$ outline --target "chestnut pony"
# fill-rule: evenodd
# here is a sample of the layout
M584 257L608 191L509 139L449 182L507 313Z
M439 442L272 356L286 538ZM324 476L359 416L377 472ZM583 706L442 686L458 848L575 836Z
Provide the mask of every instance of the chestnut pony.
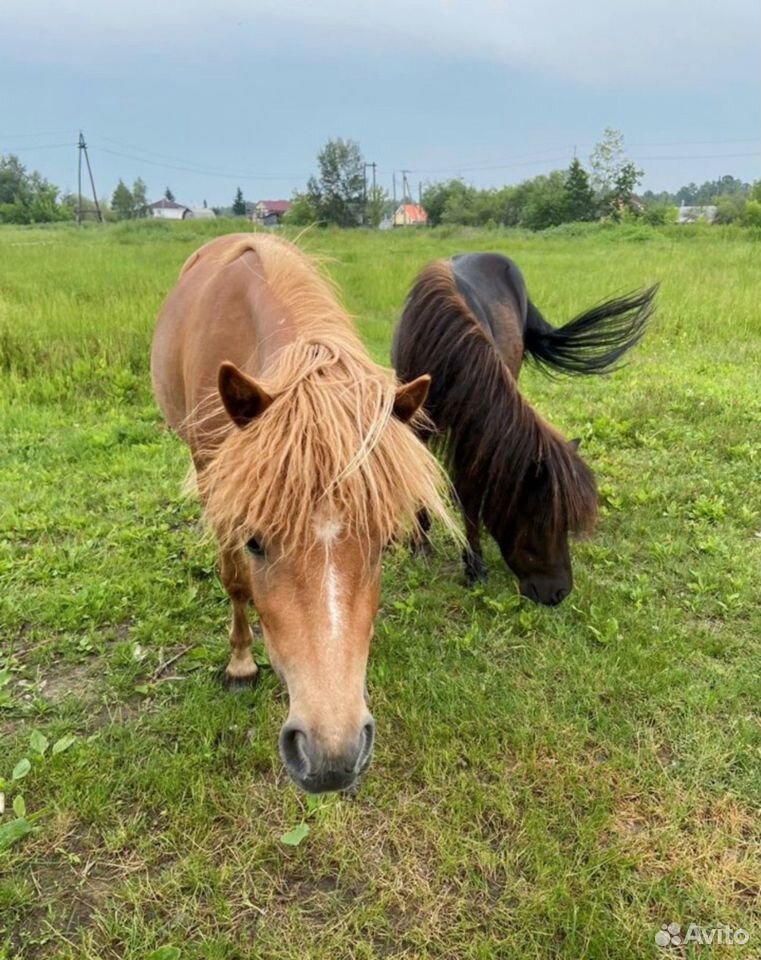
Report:
M309 792L350 788L370 762L375 728L366 703L366 665L379 599L382 549L393 539L414 528L417 510L433 511L452 529L445 502L446 475L405 422L414 419L431 382L425 375L404 386L369 357L333 289L314 263L292 244L268 235L238 234L217 238L199 249L186 262L161 311L153 343L151 365L154 393L166 420L189 446L206 518L218 541L221 578L232 602L231 655L225 674L231 686L255 681L258 669L252 657L248 604L255 603L270 661L287 685L291 710L278 738L282 760L294 781Z
M597 500L594 476L578 454L578 441L569 441L541 418L519 391L516 380L526 352L542 365L569 374L607 373L642 336L652 309L655 287L599 304L558 329L550 325L530 300L522 274L513 261L499 254L475 253L429 263L414 282L394 336L393 363L402 381L426 372L433 378L425 409L437 429L464 515L468 546L463 556L469 584L485 578L480 539L481 521L496 540L506 563L519 579L521 593L538 603L557 605L572 590L572 571L568 543L568 534L586 532L595 522ZM428 519L421 511L418 546L424 545ZM430 439L431 429L420 426L421 438Z

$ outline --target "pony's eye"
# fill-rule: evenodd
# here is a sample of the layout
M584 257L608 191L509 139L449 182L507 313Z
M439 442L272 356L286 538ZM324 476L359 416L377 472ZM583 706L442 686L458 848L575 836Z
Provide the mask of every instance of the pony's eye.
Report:
M252 556L261 557L264 555L264 549L259 540L255 537L251 537L246 543L246 549Z

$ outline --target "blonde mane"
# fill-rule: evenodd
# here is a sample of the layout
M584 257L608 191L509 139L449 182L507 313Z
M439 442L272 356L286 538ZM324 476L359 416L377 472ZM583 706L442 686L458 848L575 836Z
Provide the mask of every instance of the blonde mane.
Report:
M284 311L296 322L301 335L276 354L257 381L275 400L265 412L241 430L230 423L216 439L208 464L196 477L207 520L222 545L238 549L252 536L277 543L281 555L301 554L305 559L317 541L316 519L329 516L342 524L343 534L369 546L370 540L383 544L413 529L417 512L426 507L458 538L460 534L447 506L448 482L440 464L408 427L392 416L397 383L394 373L372 362L330 284L311 261L292 244L268 236L250 235L224 252L223 262L230 262L251 248L258 254L268 286Z

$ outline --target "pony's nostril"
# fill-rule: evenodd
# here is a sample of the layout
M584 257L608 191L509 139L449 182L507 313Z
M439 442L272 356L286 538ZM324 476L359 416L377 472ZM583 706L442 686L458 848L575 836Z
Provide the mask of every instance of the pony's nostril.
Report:
M368 761L372 753L374 742L374 736L375 726L374 721L370 720L364 726L361 733L360 742L360 749L356 765L357 769L362 769Z
M374 735L375 725L372 720L365 724L363 729L364 743L366 748L372 747L374 740Z
M526 598L538 603L540 600L536 586L531 581L525 581L520 584L520 592Z
M280 748L282 757L285 764L296 776L301 777L307 776L310 771L310 761L308 753L308 738L306 732L300 727L294 724L283 727L280 737Z

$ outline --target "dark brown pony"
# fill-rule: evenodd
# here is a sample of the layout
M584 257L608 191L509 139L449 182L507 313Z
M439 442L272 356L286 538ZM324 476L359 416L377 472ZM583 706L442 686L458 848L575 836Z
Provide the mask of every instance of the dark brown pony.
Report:
M519 391L516 380L526 351L543 366L571 374L607 373L642 336L652 309L655 287L600 304L559 328L552 327L529 299L523 277L512 260L497 254L466 254L430 263L415 280L394 336L393 363L402 382L425 372L433 377L425 408L437 431L464 516L468 545L463 556L468 583L486 579L480 540L481 520L497 542L506 563L519 579L521 593L537 602L554 606L573 589L568 535L590 531L596 519L597 497L593 474L577 453L578 442L566 440L534 410ZM430 521L422 511L417 545L423 546ZM420 432L423 440L431 439L431 430Z

